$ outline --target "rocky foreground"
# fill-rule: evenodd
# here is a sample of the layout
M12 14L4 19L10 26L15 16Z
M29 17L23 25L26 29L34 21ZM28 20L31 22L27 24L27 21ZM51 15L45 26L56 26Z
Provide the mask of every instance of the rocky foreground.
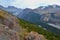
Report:
M46 40L44 36L37 33L38 32L33 32L27 33L19 24L19 20L17 19L18 18L9 14L8 13L8 12L1 10L0 11L0 40Z
M41 35L36 32L33 31L25 35L24 40L46 40L43 35Z

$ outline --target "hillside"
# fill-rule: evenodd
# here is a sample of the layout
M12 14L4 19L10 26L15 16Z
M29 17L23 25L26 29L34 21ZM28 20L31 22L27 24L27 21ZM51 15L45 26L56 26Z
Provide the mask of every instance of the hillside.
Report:
M43 29L43 28L37 25L31 23L27 21L20 19L19 18L20 22L19 22L22 27L23 28L27 29L27 33L28 32L34 31L39 33L40 34L44 35L47 40L60 40L60 36L57 36L56 34Z
M23 29L20 27L18 23L18 19L16 17L9 14L7 14L9 13L3 10L0 10L0 40L19 40L20 39L18 35L18 32Z
M0 9L0 40L47 40L45 37L37 32L33 31L29 32L28 33L26 28L23 28L23 26L21 26L25 24L20 25L22 24L19 24L19 22L20 22L18 18L12 15L5 11ZM30 35L31 35L31 36L30 37Z

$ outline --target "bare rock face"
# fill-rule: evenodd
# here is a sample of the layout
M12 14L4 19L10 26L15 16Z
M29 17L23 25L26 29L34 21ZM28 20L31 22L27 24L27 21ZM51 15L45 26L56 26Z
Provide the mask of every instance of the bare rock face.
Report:
M26 34L24 40L46 40L48 39L44 39L46 38L44 36L39 34L36 32L31 32L28 34Z

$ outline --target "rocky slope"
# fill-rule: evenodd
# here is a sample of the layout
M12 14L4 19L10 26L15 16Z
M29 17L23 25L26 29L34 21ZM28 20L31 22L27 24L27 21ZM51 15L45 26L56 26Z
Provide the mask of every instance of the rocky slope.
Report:
M46 39L45 38L43 35L40 35L36 32L33 31L28 34L24 34L26 35L24 39L27 40L48 40Z
M20 29L17 18L8 14L8 13L2 10L0 10L0 40L19 40L18 31L19 33Z
M29 40L28 38L33 38L33 36L35 36L35 35L32 36L30 36L26 38L27 35L29 34L30 35L30 34L32 35L31 33L28 33L26 32L26 30L24 29L19 25L19 20L17 19L17 17L13 16L12 15L8 14L8 12L2 10L0 10L0 40ZM40 34L36 33L36 37L33 39L32 40L38 39L37 40L42 40L42 39L45 40L45 38L41 36ZM32 32L34 34L34 32ZM25 35L27 33L27 35ZM40 35L39 37L38 35ZM36 37L37 37L37 38ZM41 38L40 38L41 37Z

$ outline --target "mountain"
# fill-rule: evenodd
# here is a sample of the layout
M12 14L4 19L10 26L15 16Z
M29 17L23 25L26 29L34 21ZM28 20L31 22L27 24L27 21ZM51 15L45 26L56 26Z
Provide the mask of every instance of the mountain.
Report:
M20 14L22 10L23 9L17 8L13 6L4 7L0 5L0 9L2 9L10 13L11 14L16 16Z
M42 14L47 13L52 13L59 12L60 10L60 6L58 5L50 5L46 6L42 6L35 9L33 10L38 13L44 13Z
M19 18L29 21L29 22L35 23L39 25L41 25L40 22L44 22L44 23L47 23L49 25L56 28L53 29L57 28L60 29L60 18L59 17L60 17L60 6L57 5L40 6L39 8L36 8L36 9L30 9L30 8L26 8L26 9L20 9L13 6L3 7L3 6L0 6L0 9L2 9L8 11L10 14L17 16ZM49 24L53 24L56 25L56 26L54 26ZM59 26L57 27L57 26Z
M60 15L60 6L56 5L49 5L47 6L42 6L38 8L34 9L28 9L30 8L23 9L22 13L18 15L18 17L24 19L24 20L28 20L28 21L36 23L36 21L38 25L38 22L42 21L43 22L54 24L58 26L60 26L60 17L59 19Z
M34 9L34 12L39 13L41 16L40 20L44 22L51 23L57 25L59 25L60 27L60 17L59 19L60 15L60 6L56 5L50 5L48 6L47 6L43 7L45 6Z
M18 16L19 18L23 17L22 18L31 11L32 11L32 9L26 8L25 10L24 8Z
M37 39L37 40L47 40L43 35L41 35L37 32L32 30L32 29L31 32L27 32L28 30L26 28L23 28L24 26L21 26L24 25L24 24L21 25L20 23L23 21L20 22L20 19L17 18L17 17L10 14L8 12L5 11L0 9L0 40L36 40ZM35 36L34 38L33 36ZM25 23L28 24L28 23ZM32 35L32 36L29 36ZM33 34L35 34L33 35ZM33 26L33 25L32 25ZM37 38L36 37L37 37ZM33 39L32 39L33 38ZM58 39L59 39L59 38Z
M43 14L41 17L41 21L48 22L46 23L51 23L56 25L60 25L60 20L59 16L60 18L60 13L56 12L58 13L51 13Z
M23 10L22 9L14 7L15 6L9 6L6 8L6 12L7 11L11 13L16 16L19 14L21 14L19 13Z
M21 16L19 14L18 16L19 18L32 22L36 23L40 21L39 18L40 20L40 15L34 12L30 9L26 8L28 9L24 9ZM33 22L33 20L34 20L34 21Z
M33 23L39 24L40 20L42 22L46 22L47 23L57 25L56 27L57 29L57 26L60 26L60 17L59 19L60 15L60 6L58 5L49 5L47 6L41 6L35 9L25 8L27 9L20 9L13 6L8 6L7 8L2 6L0 6L0 8L7 11L11 14L17 16L19 18L29 21ZM59 29L60 29L60 27L58 27ZM52 26L53 25L51 25L51 26Z

